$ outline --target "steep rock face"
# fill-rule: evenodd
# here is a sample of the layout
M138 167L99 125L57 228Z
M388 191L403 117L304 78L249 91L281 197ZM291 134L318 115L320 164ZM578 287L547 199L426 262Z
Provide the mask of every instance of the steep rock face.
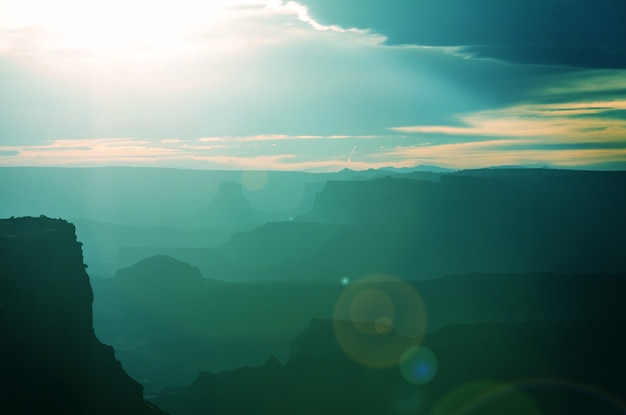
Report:
M0 220L0 339L0 414L154 414L163 413L142 399L142 387L127 375L114 357L113 349L99 342L95 336L92 324L92 290L83 263L81 244L76 241L74 226L64 221L41 217Z

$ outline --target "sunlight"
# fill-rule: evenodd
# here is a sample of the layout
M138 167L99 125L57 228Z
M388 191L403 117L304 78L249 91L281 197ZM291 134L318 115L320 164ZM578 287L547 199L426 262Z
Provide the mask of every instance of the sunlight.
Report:
M54 2L38 0L4 0L0 5L4 17L0 24L10 30L40 33L39 41L47 48L55 50L77 50L99 55L122 55L136 53L176 53L184 50L190 38L210 30L216 25L223 23L237 13L245 13L247 7L255 6L261 8L269 4L262 0L215 0L211 1L189 0L101 0L86 2L78 0L61 0Z

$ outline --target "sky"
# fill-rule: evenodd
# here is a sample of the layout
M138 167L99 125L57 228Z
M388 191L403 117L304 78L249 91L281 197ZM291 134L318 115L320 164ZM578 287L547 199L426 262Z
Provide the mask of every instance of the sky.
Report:
M516 165L579 169L626 170L626 24L626 0L310 0L290 1L268 0L0 0L0 166L87 166L120 165L182 168L327 171L429 165L458 169Z

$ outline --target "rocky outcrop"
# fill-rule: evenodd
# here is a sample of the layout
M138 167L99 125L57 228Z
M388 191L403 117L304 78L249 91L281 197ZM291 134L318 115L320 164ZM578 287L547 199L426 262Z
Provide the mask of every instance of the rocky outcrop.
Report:
M168 291L185 289L190 290L196 290L202 287L204 280L198 268L168 256L163 255L159 255L143 259L131 267L120 269L116 272L114 279L118 284L127 284L137 289L163 289Z
M81 245L76 239L74 226L66 221L42 217L0 220L0 339L0 414L156 414L163 413L142 398L142 386L128 376L114 356L113 348L103 344L96 338L92 324L92 307L93 295L82 257Z

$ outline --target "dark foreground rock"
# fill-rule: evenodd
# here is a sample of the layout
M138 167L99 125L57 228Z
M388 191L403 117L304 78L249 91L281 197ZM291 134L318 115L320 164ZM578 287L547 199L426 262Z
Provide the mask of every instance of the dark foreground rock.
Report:
M0 219L0 414L163 414L155 407L143 399L141 385L128 376L114 356L113 348L102 344L95 336L92 324L92 307L93 295L82 257L81 244L76 241L74 226L66 221L43 218Z

